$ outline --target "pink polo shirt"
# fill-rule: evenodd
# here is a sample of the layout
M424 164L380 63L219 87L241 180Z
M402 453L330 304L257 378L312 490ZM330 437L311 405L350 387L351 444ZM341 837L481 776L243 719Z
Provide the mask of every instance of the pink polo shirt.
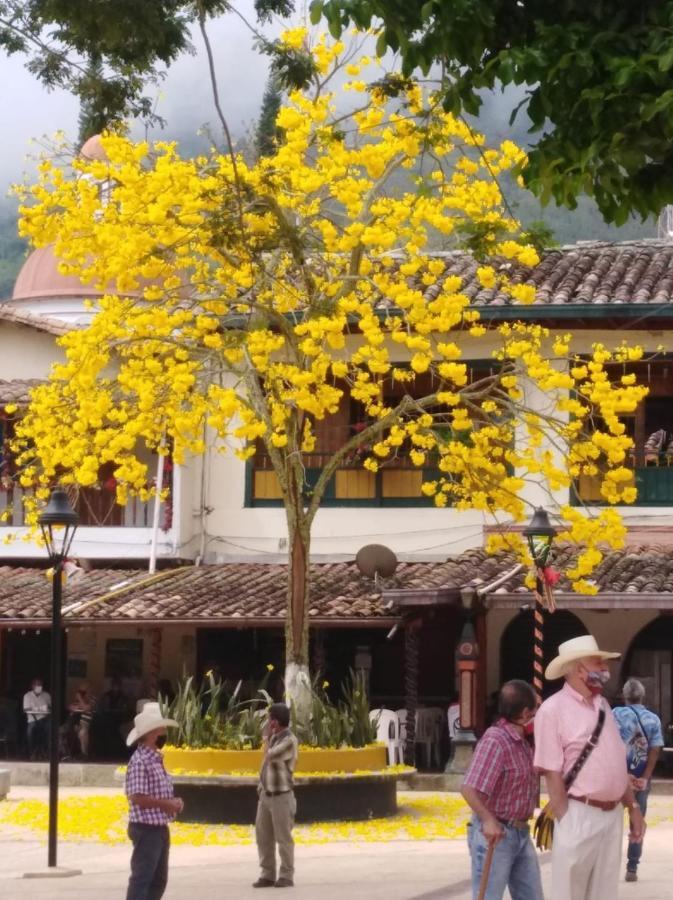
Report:
M597 695L587 700L566 682L564 687L545 701L540 707L534 720L535 742L534 766L539 770L559 772L565 775L572 767L595 728L601 703L605 704L606 714L604 726L597 745L585 763L569 791L571 795L584 796L599 800L616 801L622 798L628 786L625 747L606 700Z

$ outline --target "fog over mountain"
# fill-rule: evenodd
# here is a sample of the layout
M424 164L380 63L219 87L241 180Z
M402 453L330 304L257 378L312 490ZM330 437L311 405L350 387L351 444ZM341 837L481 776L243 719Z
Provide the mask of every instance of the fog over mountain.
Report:
M34 162L26 157L36 155L40 148L30 141L52 135L60 128L73 143L78 133L78 102L63 90L49 92L25 70L22 56L8 58L0 53L0 82L3 86L0 102L0 132L3 136L0 158L0 299L8 294L24 250L16 238L14 202L5 199L10 185L34 171ZM234 136L240 140L250 133L257 119L268 70L268 61L255 50L253 35L238 17L228 14L208 26L216 61L218 84L225 113ZM173 65L160 85L151 89L157 112L167 122L164 130L153 128L148 137L178 140L184 153L193 153L207 146L207 138L197 136L198 130L210 123L213 134L218 133L207 63L200 35L193 34L194 54L184 56ZM615 239L654 235L654 223L633 222L619 230L604 224L592 202L586 200L576 212L549 207L542 212L536 199L517 191L512 200L519 203L518 213L524 222L544 218L561 243L584 239ZM476 125L494 143L508 137L525 146L530 140L525 117L520 116L512 129L508 123L510 112L522 97L521 89L510 89L503 93L495 92L484 97L484 107ZM253 0L242 0L237 6L254 22ZM132 132L135 137L144 137L146 133L142 125L136 125ZM265 28L265 33L272 37L278 28Z

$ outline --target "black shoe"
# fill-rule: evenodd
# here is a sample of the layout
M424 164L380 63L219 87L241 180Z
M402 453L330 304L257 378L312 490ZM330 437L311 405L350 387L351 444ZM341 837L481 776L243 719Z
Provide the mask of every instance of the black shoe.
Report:
M290 887L294 886L293 880L288 878L283 877L278 879L275 883L275 888Z
M257 881L252 884L252 888L261 888L272 887L277 886L277 882L271 879L260 877Z

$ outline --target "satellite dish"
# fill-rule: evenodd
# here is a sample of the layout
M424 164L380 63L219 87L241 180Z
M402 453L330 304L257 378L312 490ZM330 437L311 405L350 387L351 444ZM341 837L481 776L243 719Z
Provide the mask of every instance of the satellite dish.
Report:
M365 575L371 578L384 577L384 578L391 577L395 572L397 567L398 561L394 552L386 546L378 544L370 544L361 548L356 555L356 563L360 571Z

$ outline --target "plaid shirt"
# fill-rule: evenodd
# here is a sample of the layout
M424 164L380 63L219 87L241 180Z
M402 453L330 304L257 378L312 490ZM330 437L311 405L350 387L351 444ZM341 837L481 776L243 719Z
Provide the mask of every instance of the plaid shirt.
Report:
M296 764L298 752L298 743L296 738L288 728L271 736L260 773L260 790L270 793L284 792L293 790L293 775Z
M510 723L502 719L486 731L475 747L474 753L463 783L486 795L488 808L497 818L505 820L528 820L532 815L536 805L537 783L533 768L533 750L529 744Z
M168 799L174 797L173 784L171 778L166 772L161 754L157 751L141 745L135 751L130 759L126 774L125 785L125 792L129 800L130 807L129 822L160 826L167 825L174 817L157 808L142 808L130 801L130 797L135 794L140 794L159 799Z

